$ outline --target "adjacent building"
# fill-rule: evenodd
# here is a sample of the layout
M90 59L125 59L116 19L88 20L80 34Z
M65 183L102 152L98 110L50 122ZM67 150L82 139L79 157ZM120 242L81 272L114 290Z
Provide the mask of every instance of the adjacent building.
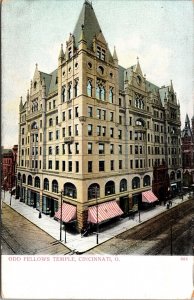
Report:
M1 186L4 191L10 191L15 187L16 183L16 175L17 157L18 145L14 145L12 149L6 149L2 147L1 152L1 161L2 165L1 170Z
M84 228L87 222L97 223L95 206L98 202L99 213L103 215L102 221L138 209L147 198L149 190L153 202L153 191L160 201L165 197L170 189L180 189L182 175L180 145L180 108L172 82L167 86L159 87L148 81L143 73L138 57L136 64L126 69L120 65L115 48L112 54L97 19L91 3L85 1L73 32L66 42L65 47L61 46L56 70L49 74L40 71L37 64L26 99L20 101L19 112L18 190L21 198L25 203L53 217L62 203L68 217L63 218L66 223L76 218L78 231ZM161 168L166 176L159 175Z
M194 185L194 115L191 120L191 124L190 126L190 121L188 115L189 114L186 114L185 123L185 125L182 131L181 139L182 143L182 152L183 172L183 184L188 187L193 183Z

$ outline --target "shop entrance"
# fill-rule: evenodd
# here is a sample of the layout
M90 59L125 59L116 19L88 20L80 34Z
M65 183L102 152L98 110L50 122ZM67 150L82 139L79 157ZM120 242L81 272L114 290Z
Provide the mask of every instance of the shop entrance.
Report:
M129 211L129 197L127 196L123 197L120 197L120 207L123 212L124 212L124 216L128 215Z

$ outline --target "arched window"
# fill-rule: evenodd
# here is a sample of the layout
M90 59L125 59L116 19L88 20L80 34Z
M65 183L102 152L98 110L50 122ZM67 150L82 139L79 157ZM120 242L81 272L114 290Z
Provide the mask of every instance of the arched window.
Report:
M66 90L65 85L62 89L62 102L64 103L66 100Z
M21 178L21 173L18 173L18 180L22 179Z
M107 196L108 195L115 194L115 183L112 181L108 181L105 186L105 195Z
M67 182L69 183L65 183L64 186L64 195L72 198L75 199L77 198L77 190L74 184Z
M40 188L40 179L37 175L35 178L35 182L34 183L35 187Z
M96 91L96 98L99 99L100 99L100 88L97 84Z
M79 87L78 80L75 80L75 88L74 86L75 90L75 96L76 98L79 94Z
M151 176L147 175L145 177L144 175L143 182L143 186L150 186L150 177Z
M30 174L28 177L28 185L32 185L32 176Z
M144 127L145 125L145 124L144 120L140 119L137 119L135 124L137 125L135 126L140 126Z
M100 99L104 101L105 99L105 88L103 87L101 87L101 95Z
M55 180L53 180L52 183L52 192L58 193L58 182Z
M134 177L132 180L132 189L135 189L140 188L140 178L138 177Z
M26 183L26 175L24 173L23 176L22 182L25 183Z
M177 172L177 179L181 179L181 171L179 169Z
M126 179L122 179L120 182L120 192L127 191L127 180Z
M92 97L92 84L90 80L88 80L87 87L87 96Z
M109 102L112 103L113 103L113 89L114 88L110 87L109 92Z
M31 129L37 129L38 127L36 122L33 122L31 126Z
M95 183L91 184L88 188L88 200L95 199L96 197L99 198L100 196L100 188L99 184Z
M72 83L70 82L68 86L68 100L71 100L72 98Z
M173 170L170 174L170 180L175 180L175 172Z
M46 177L44 180L44 190L49 190L49 181Z

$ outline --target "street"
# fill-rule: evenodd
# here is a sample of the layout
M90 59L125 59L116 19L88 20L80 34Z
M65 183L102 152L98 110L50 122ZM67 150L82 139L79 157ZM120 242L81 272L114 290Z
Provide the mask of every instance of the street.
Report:
M21 255L27 254L30 255L41 255L39 254L48 255L63 255L67 254L71 252L68 248L55 239L22 216L15 211L3 202L2 209L2 229L1 227L2 253L4 255L14 255L12 254Z

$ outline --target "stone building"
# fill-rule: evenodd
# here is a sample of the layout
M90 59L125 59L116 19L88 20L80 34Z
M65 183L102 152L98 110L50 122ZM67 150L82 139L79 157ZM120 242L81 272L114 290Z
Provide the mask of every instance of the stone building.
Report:
M182 131L181 139L182 145L181 144L182 149L182 153L183 171L183 182L184 186L189 186L193 183L194 185L194 116L192 117L191 122L191 127L190 125L190 121L188 115L189 114L186 114L185 123L185 125Z
M4 191L12 190L15 187L16 183L16 171L17 157L18 145L14 145L12 149L8 149L2 148L1 151L1 165L2 163L1 170L1 186Z
M168 190L171 186L180 187L182 174L181 165L180 140L180 108L172 85L159 87L148 81L143 73L138 58L136 64L126 69L119 65L116 49L111 53L97 19L91 3L85 1L74 30L70 35L65 47L61 45L57 69L49 74L40 71L37 64L31 85L25 101L21 99L19 110L20 117L19 130L18 187L20 198L29 205L53 216L63 201L64 210L68 211L69 218L63 219L68 222L76 218L78 230L82 229L88 221L97 222L94 209L98 201L99 214L103 215L102 221L136 210L142 206L142 202L148 201L146 192L150 191L150 202L155 201L156 197L152 194L153 167L158 168L165 165L167 175L164 180ZM154 181L154 192L161 201L166 191L162 190L161 180L157 177Z

